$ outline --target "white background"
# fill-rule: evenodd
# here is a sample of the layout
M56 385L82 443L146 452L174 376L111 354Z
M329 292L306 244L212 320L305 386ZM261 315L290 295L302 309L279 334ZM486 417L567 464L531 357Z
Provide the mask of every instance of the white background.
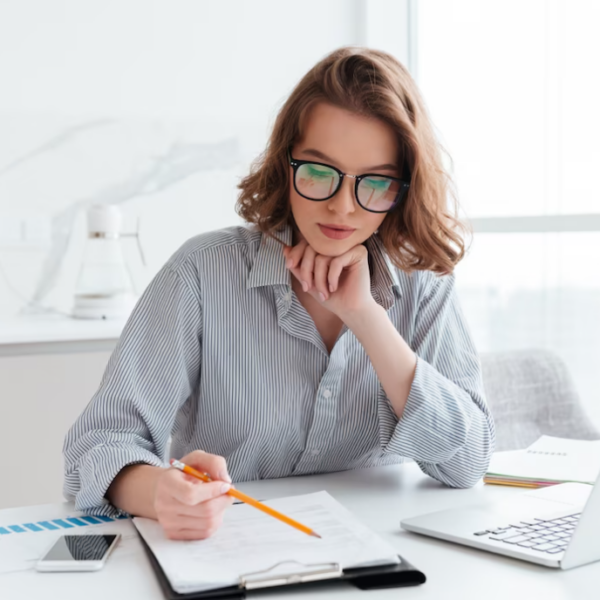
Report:
M453 171L464 216L471 218L515 217L553 215L582 215L578 223L585 227L589 214L600 215L600 190L598 179L600 160L600 81L596 75L600 44L600 3L590 0L510 0L481 2L474 0L419 0L418 5L418 80L443 143L453 159ZM597 231L530 233L475 233L468 257L456 269L461 302L479 351L496 351L544 347L557 352L566 362L588 412L600 425L600 225Z
M99 191L124 181L178 140L206 143L237 137L241 151L237 166L199 174L159 193L136 198L123 205L130 231L141 216L141 236L150 263L148 271L137 270L138 287L142 288L176 248L194 234L239 222L234 210L237 181L264 147L277 110L301 76L317 61L336 47L358 42L357 2L307 0L294 7L274 0L256 0L251 2L183 0L5 0L0 5L0 218L30 216L49 219ZM16 249L0 245L0 266L19 293L29 297L42 276L48 247ZM68 310L83 249L85 224L83 211L79 211L68 253L61 265L60 279L44 303ZM23 161L18 160L68 130L82 125L89 128L51 150ZM0 275L0 316L15 313L22 304Z

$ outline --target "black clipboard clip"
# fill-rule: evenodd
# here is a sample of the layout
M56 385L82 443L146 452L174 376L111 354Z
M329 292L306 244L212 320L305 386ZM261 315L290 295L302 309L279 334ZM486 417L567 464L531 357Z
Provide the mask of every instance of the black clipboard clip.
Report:
M246 590L257 589L302 583L330 579L338 579L342 576L343 571L339 563L315 563L307 564L292 560L277 563L265 570L247 573L240 576L240 586ZM302 568L301 572L297 570L280 573L272 573L283 565L298 565Z

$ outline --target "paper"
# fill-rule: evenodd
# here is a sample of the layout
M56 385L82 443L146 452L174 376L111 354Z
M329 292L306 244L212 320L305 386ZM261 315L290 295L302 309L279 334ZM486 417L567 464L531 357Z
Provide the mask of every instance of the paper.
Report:
M138 548L137 544L132 548L132 540L138 543L136 531L129 520L117 520L113 522L89 526L79 529L35 532L31 531L0 536L0 574L21 571L33 570L37 561L44 555L61 535L75 535L121 533L122 538L113 552L114 556L122 555Z
M537 482L541 484L547 483L570 482L594 483L600 471L600 441L587 441L566 439L547 436L542 436L527 449L514 451L495 453L492 458L485 478L494 478L522 480Z
M312 494L278 499L264 503L310 527L320 535L322 539L309 536L248 505L234 505L227 511L221 528L209 539L197 541L173 541L166 538L162 528L155 520L135 518L134 523L154 553L174 589L181 593L238 585L241 575L268 569L283 561L296 561L303 564L340 563L341 568L399 563L395 549L362 524L348 511L325 491ZM291 564L287 570L294 572L298 570L298 565Z

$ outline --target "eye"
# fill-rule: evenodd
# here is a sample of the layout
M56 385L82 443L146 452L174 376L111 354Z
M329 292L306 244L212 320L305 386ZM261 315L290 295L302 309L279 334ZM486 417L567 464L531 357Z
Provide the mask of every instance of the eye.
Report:
M305 165L307 173L310 177L319 178L331 178L335 172L332 169L318 165L312 164L307 164Z
M379 191L383 191L389 188L393 180L385 177L377 178L368 177L368 178L363 179L363 183L370 188Z

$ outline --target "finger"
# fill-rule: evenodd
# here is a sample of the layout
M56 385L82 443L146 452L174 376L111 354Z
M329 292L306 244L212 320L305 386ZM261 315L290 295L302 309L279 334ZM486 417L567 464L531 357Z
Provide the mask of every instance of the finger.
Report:
M290 269L290 271L295 278L301 283L302 283L302 276L299 268L294 268L296 269ZM317 297L317 293L313 288L308 292L316 298Z
M319 293L322 301L327 300L329 296L328 277L329 266L331 262L332 258L321 255L317 255L315 259L314 272L314 283L315 287Z
M303 238L297 245L293 247L288 251L287 264L288 268L294 268L298 266L301 260L308 243Z
M338 260L338 256L330 262L328 270L328 288L330 293L334 293L338 289L339 283L339 279L344 267L343 262Z
M174 530L170 529L165 529L165 534L168 539L175 540L185 540L190 541L207 539L213 535L218 530L218 526L214 527L186 528Z
M177 504L175 513L177 518L188 519L190 518L195 519L212 518L221 515L234 503L236 499L228 494L225 494L220 496L192 506L181 504Z
M179 502L176 498L170 497L165 497L157 506L157 518L165 531L172 531L180 529L200 529L222 520L225 512L233 503L235 499L227 494L217 498L192 506L185 505Z
M231 478L228 473L226 461L224 457L217 455L207 453L201 450L195 450L182 458L181 461L190 466L203 473L207 473L212 479L231 482Z
M368 260L368 252L364 246L357 246L341 256L336 257L330 262L328 276L329 289L331 293L335 292L339 286L339 281L341 274L344 269L351 268L355 265Z
M290 269L290 271L295 278L299 281L301 281L301 277L300 270L299 268L292 268L294 269Z
M216 498L225 494L231 489L231 484L220 481L205 483L199 481L194 478L194 481L189 481L184 473L179 472L174 474L178 476L173 478L175 480L170 487L170 492L172 497L183 505L193 506L211 499Z
M184 530L187 530L190 535L192 531L199 538L207 537L219 528L223 521L225 509L231 504L220 499L216 499L199 506L204 508L200 514L185 515L179 514L170 514L164 515L160 521L164 529L172 533Z
M300 277L303 289L305 292L310 290L313 285L313 280L314 262L317 254L311 246L307 246L304 252L300 265Z

